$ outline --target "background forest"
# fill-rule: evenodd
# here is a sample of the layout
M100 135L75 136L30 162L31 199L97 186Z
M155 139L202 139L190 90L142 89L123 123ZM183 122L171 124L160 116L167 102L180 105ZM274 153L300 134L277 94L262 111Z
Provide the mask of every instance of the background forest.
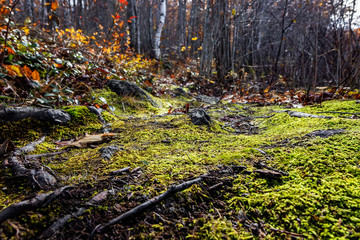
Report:
M166 18L160 37L161 57L196 62L199 74L206 77L216 78L217 82L227 86L240 85L239 80L247 80L241 82L251 85L255 92L277 84L284 87L309 89L319 86L332 86L359 87L360 53L358 21L356 17L356 0L298 0L294 1L284 0L270 0L266 1L254 0L230 0L226 1L206 0L162 0L113 0L61 0L57 1L45 0L25 0L18 3L14 19L19 22L28 21L52 32L73 28L89 35L95 34L97 39L102 38L106 41L112 42L116 41L124 46L127 40L131 40L129 46L134 52L154 57L154 48L160 15ZM242 88L247 86L236 86Z

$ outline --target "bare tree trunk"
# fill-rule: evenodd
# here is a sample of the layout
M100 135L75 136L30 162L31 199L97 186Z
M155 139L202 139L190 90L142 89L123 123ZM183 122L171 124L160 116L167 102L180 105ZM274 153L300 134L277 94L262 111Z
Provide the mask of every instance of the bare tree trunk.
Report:
M128 0L127 11L127 15L129 28L130 36L130 48L134 49L136 52L137 48L137 27L136 29L137 24L137 20L135 14L135 0Z
M210 6L211 0L207 0L206 9L205 19L203 25L203 39L202 50L200 66L200 74L202 75L209 76L209 75L211 71L211 67L213 55L212 48L212 31L209 24L210 20Z
M161 39L161 34L163 27L165 23L166 13L166 0L160 0L160 4L159 11L160 15L159 20L154 38L154 43L153 50L155 58L155 59L159 60L161 55L160 47Z
M275 61L274 68L274 75L272 80L272 84L274 81L276 77L277 79L278 71L278 65L280 57L283 44L285 32L286 31L285 26L285 22L288 6L288 0L285 0L284 12L283 13L281 24L281 28L280 43L278 49L278 50Z
M30 17L32 21L34 21L33 10L34 10L33 7L33 1L29 0L25 0L24 3L24 5L26 17Z
M178 21L177 25L178 33L178 52L179 56L181 54L181 50L183 46L187 47L186 44L186 33L185 35L186 28L185 26L186 22L186 8L187 0L179 0L178 15Z
M136 50L134 50L138 53L140 53L141 38L140 31L140 23L139 8L136 4L136 0L135 3L135 7L134 5L135 12L135 16L137 16L136 21Z

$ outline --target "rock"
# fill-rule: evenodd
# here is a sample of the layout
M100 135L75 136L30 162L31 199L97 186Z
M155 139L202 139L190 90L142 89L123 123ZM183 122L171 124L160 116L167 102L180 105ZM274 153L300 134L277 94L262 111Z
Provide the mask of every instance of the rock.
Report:
M158 105L152 98L149 93L142 89L134 83L126 82L128 81L116 80L110 80L107 82L107 86L114 92L118 95L124 97L128 96L132 96L140 100L142 100L150 102L154 107L158 107Z
M210 125L211 121L211 119L208 113L203 109L196 109L189 113L192 123L196 125Z
M299 112L292 111L288 111L288 114L292 117L296 117L301 118L305 117L316 118L321 118L329 119L333 118L330 116L316 115L307 113Z
M27 118L31 118L44 121L51 122L57 124L64 124L71 120L71 116L63 110L46 108L28 107L14 107L12 108L6 108L0 111L0 121L17 121L22 120Z
M90 112L95 114L95 116L96 114L99 120L100 121L104 124L106 124L106 122L102 116L102 112L105 110L98 108L97 108L93 106L88 106L88 108Z
M305 135L305 137L314 137L327 138L334 135L343 133L346 131L343 129L328 129L326 130L317 130L312 132Z
M31 182L36 182L36 183L40 188L44 188L46 187L55 185L57 182L57 181L55 177L49 173L43 170L35 170L31 169L30 171L32 176L30 179Z
M214 104L214 105L219 103L220 101L220 99L216 97L214 97L203 95L199 95L195 97L197 98L196 99L199 101L209 104Z
M177 97L181 96L189 98L190 96L191 98L191 94L184 90L183 88L179 87L175 89L174 90L174 95Z
M99 151L101 154L101 156L103 159L110 160L113 155L118 151L121 149L117 146L115 145L111 145L113 146L110 146L99 149Z

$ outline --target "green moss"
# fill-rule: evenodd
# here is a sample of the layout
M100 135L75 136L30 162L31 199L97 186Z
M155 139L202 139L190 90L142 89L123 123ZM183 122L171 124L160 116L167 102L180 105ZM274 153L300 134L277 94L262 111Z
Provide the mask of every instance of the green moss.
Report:
M103 111L102 114L102 116L107 123L112 123L118 119L112 114L106 111Z
M195 225L199 225L199 231L198 231L193 235L188 235L187 238L196 239L210 239L214 240L223 239L248 239L252 238L252 235L248 232L244 231L240 231L234 228L233 224L229 221L225 219L215 219L211 217L210 219L200 219L195 222Z
M214 121L212 126L194 126L187 115L168 115L150 118L127 118L107 116L118 136L109 143L105 143L93 148L71 149L60 158L52 161L48 166L61 177L63 185L85 182L92 186L101 180L108 178L109 172L126 167L141 167L142 173L134 185L130 183L119 190L115 203L126 208L130 208L127 204L135 200L138 204L146 200L142 196L153 197L163 192L171 185L188 180L212 170L217 173L220 165L246 165L251 172L254 168L254 163L260 160L277 169L288 172L290 175L280 180L262 179L253 174L238 174L233 183L215 199L207 191L205 185L196 185L178 195L176 199L186 198L175 206L187 207L199 205L204 202L209 206L204 215L194 215L192 219L174 219L173 229L169 224L152 220L150 225L134 226L133 232L142 237L145 230L151 230L154 238L160 238L164 233L188 228L189 238L206 239L245 239L252 236L248 230L238 222L237 214L240 210L246 213L251 222L265 221L268 239L284 239L290 236L269 230L271 227L304 235L307 238L329 239L348 238L356 239L360 234L360 167L360 122L356 119L345 119L332 114L333 119L294 118L285 113L273 113L272 110L282 110L280 106L271 107L251 107L254 112L252 116L275 115L269 118L257 118L253 120L254 125L259 128L259 134L253 135L233 134L223 130L221 117L235 112L241 114L250 114L242 110L242 106L228 105L219 113L209 111ZM75 134L95 129L98 123L96 117L83 108L71 107L66 109L80 124L63 126L63 136ZM353 101L331 101L318 106L308 106L297 111L316 113L320 111L360 111L360 107ZM327 138L309 138L303 136L313 130L342 128L347 129L345 133ZM105 160L100 157L99 148L110 145L116 145L123 148L109 160ZM54 150L55 146L51 144L41 144L35 152L40 153ZM216 199L224 202L221 216L211 203ZM12 203L17 193L12 193L9 201L1 206ZM267 151L267 156L262 155L256 148ZM0 199L6 199L6 194L0 191Z

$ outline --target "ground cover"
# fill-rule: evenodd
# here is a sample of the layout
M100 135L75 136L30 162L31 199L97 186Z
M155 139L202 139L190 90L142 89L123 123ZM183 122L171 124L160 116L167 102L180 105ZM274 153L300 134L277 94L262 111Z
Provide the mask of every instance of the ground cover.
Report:
M91 234L98 239L119 238L141 238L240 239L257 237L269 239L290 238L358 238L360 233L359 160L360 124L358 118L344 118L340 113L322 113L333 118L299 118L289 116L288 109L277 106L264 106L224 103L216 105L202 105L212 118L213 123L209 126L195 126L186 113L167 114L165 110L146 109L146 104L139 104L141 114L137 115L134 107L130 115L125 112L109 115L116 136L98 144L80 148L59 145L55 142L66 137L50 134L58 131L55 127L42 132L48 135L44 143L38 145L35 151L27 154L45 154L51 152L63 152L53 156L40 156L30 161L26 165L40 165L51 169L59 180L56 186L46 189L30 188L23 179L13 177L9 169L1 168L1 206L3 210L15 203L33 196L67 185L72 186L52 202L32 209L3 222L1 226L1 235L5 240L12 237L24 239L39 237L57 220L86 206L82 216L73 217L52 235L55 239L88 238ZM170 187L205 175L202 180L183 191L177 193L135 215L126 221L115 224L101 232L96 232L96 226L106 224L112 219L166 191ZM313 114L320 112L360 112L360 105L353 101L340 101L336 100L295 110ZM82 111L92 121L81 121L81 130L87 129L89 135L96 133L101 127L89 127L89 124L101 125L90 114ZM309 135L313 130L344 129L342 133L323 138ZM100 148L117 145L120 149L109 159L102 159ZM264 175L256 171L267 167L289 174L280 177ZM88 205L93 197L106 190L112 190L101 203ZM163 99L175 108L181 108L189 100ZM114 176L111 172L128 167L128 171ZM190 109L200 104L190 101ZM84 137L83 133L72 137ZM19 147L25 144L18 140ZM240 127L242 133L237 133Z

